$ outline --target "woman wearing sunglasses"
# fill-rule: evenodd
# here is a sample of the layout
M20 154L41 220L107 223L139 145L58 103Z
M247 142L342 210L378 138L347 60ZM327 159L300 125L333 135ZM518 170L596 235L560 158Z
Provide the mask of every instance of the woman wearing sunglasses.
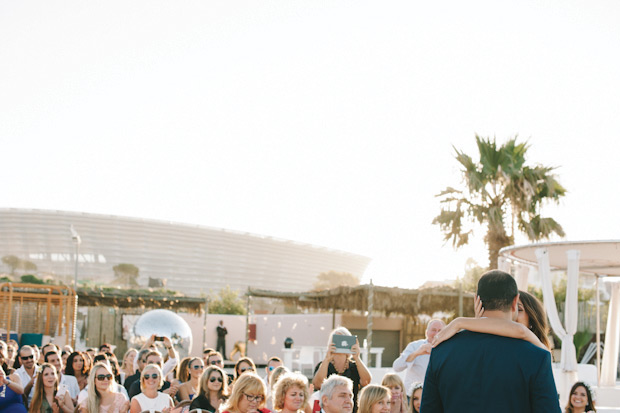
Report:
M119 412L126 413L129 409L129 402L124 395L115 391L113 371L107 363L102 362L98 362L91 370L88 380L88 398L79 405L79 413L115 413Z
M237 380L243 373L248 372L256 372L256 368L254 363L251 359L247 357L243 357L238 360L234 367L235 380Z
M158 391L162 386L164 382L161 368L157 365L153 364L149 364L142 370L140 381L140 387L142 392L131 398L130 413L139 413L143 411L160 411L163 413L168 413L173 406L173 402L169 395Z
M55 366L48 363L44 363L36 377L35 389L29 411L31 413L53 413L57 412L72 413L74 410L74 406L68 391L58 392L59 381Z
M231 396L222 407L222 413L271 413L268 409L264 408L266 397L265 398L266 391L264 382L259 376L252 372L247 372L238 377L235 382Z
M190 406L190 410L199 409L214 413L219 411L220 405L226 400L228 396L227 375L220 367L213 365L206 368L200 379L200 390L198 394L193 400Z
M179 401L187 400L191 400L198 394L200 387L200 379L203 373L204 369L204 361L200 358L194 357L189 360L188 364L188 369L189 375L188 379L184 383L180 385L177 393L177 397Z

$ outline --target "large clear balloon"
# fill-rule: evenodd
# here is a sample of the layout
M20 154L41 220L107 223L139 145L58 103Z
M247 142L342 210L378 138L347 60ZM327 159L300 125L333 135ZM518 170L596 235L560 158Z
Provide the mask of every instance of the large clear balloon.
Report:
M190 328L186 321L176 314L168 310L163 310L159 309L149 311L143 314L136 322L130 334L129 343L132 348L140 348L152 335L169 337L174 347L178 352L181 358L186 357L190 354L192 346L192 333Z

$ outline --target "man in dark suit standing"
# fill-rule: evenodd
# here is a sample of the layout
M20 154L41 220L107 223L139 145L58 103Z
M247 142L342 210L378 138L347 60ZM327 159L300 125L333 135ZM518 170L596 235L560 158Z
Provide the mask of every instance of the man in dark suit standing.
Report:
M465 412L488 413L528 413L560 413L559 401L552 373L550 353L526 341L488 334L463 331L432 350L422 396L421 413ZM515 320L518 312L517 304L519 296L516 283L510 275L497 269L484 274L478 284L478 292L484 308L484 316Z
M216 328L217 336L217 340L216 351L220 352L224 358L225 359L227 359L225 348L226 346L226 336L228 333L226 328L224 325L223 320L219 320L219 324Z

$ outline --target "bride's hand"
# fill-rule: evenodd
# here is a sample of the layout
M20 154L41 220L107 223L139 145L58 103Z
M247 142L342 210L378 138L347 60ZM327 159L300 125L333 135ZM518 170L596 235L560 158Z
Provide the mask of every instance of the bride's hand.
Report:
M482 301L478 295L474 298L474 310L475 318L480 318L482 317L484 313L484 309L482 305Z
M431 343L433 348L438 346L442 342L447 340L453 336L462 329L459 326L460 319L456 318L436 334Z

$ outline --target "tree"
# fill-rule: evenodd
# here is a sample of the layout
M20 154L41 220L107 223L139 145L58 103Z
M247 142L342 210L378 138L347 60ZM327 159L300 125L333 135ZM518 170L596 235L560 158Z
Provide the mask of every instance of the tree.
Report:
M132 286L138 286L137 278L139 277L139 268L132 264L124 263L120 263L122 264L114 265L113 269L116 281L123 285Z
M8 266L11 270L10 275L14 275L15 270L20 267L19 266L21 261L17 256L11 255L7 255L2 257L2 262Z
M246 314L245 302L240 297L238 291L232 290L228 284L225 288L221 289L217 295L210 294L208 308L209 313L214 314L231 314L242 315Z
M2 262L11 268L11 275L14 275L16 269L21 269L27 271L37 271L37 266L32 262L27 260L23 260L16 256L12 255L7 255L2 257Z
M479 280L486 270L479 265L473 258L468 258L465 265L465 273L461 281L463 291L476 292L478 283Z
M22 283L39 284L44 284L45 282L41 279L31 274L25 274L27 275L22 275L20 278Z
M39 268L33 262L26 260L21 260L20 267L22 269L26 271L35 271Z
M318 291L318 290L322 290L334 288L341 286L350 286L352 287L360 285L360 279L352 274L351 273L341 272L330 270L330 271L321 273L317 276L317 280L314 284L314 289Z
M549 202L559 203L559 199L567 194L565 188L561 186L553 172L556 168L539 165L531 166L525 164L525 156L530 146L525 143L517 143L517 138L512 138L498 148L495 139L482 138L475 135L480 157L478 162L474 162L471 157L455 148L455 157L461 165L464 184L463 190L449 187L436 196L441 198L442 207L440 214L434 218L433 223L439 225L446 242L452 240L453 247L458 248L468 243L472 231L465 224L477 224L486 226L485 240L488 250L490 268L497 268L499 249L514 243L515 226L532 241L547 239L555 233L563 238L564 232L560 224L553 219L542 217L541 212L542 206Z

